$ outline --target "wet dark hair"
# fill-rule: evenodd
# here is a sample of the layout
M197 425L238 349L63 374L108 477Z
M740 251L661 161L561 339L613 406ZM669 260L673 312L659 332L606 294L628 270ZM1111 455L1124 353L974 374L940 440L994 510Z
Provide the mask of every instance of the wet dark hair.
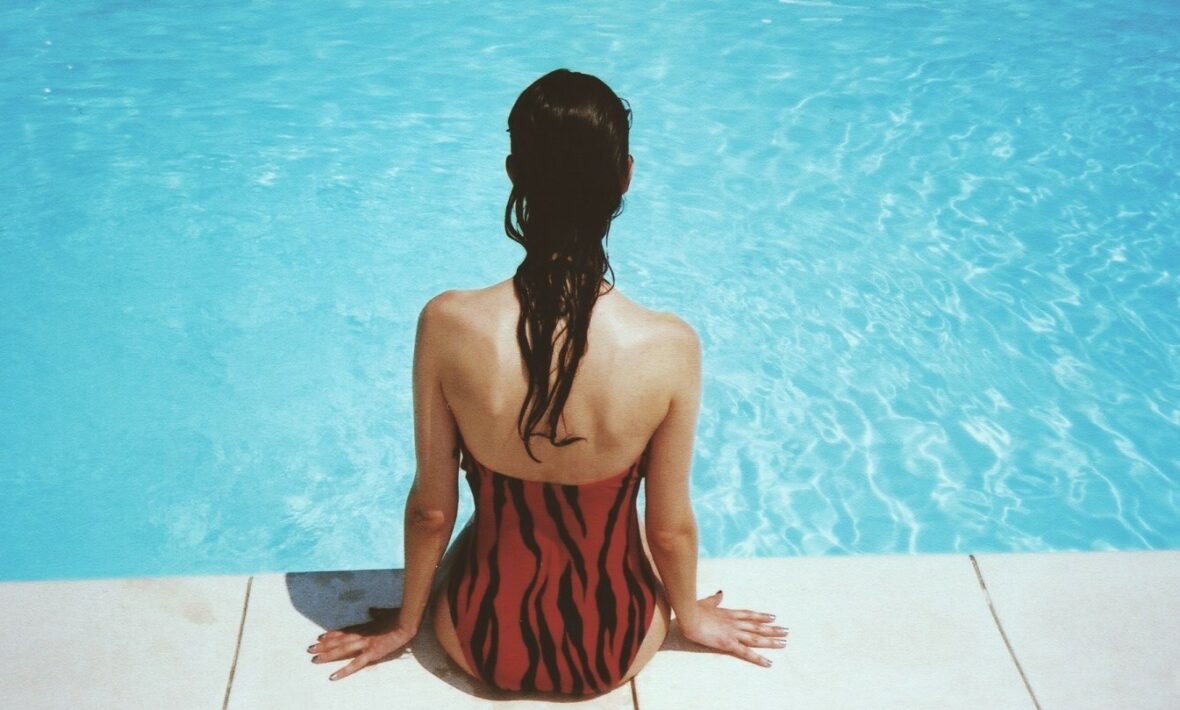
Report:
M558 69L539 78L521 93L507 119L511 142L510 170L513 184L505 212L505 232L527 252L512 279L520 306L517 337L529 385L516 424L529 457L538 462L530 443L533 437L545 437L553 446L565 446L585 438L573 436L558 439L557 426L586 346L590 317L604 279L613 288L613 275L604 245L612 221L622 210L623 185L628 171L631 110L604 82L590 75ZM555 349L557 353L555 370L551 369Z

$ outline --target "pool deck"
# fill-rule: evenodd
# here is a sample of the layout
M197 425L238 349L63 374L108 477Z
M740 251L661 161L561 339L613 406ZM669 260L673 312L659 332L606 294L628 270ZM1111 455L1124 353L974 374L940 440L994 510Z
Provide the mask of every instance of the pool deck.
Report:
M636 680L604 696L574 703L557 698L499 693L476 684L448 661L429 632L421 634L409 651L336 683L326 677L343 663L312 665L305 650L322 630L365 620L369 606L392 606L400 596L401 570L0 583L0 602L10 615L0 649L0 695L8 708L350 708L532 708L555 707L672 709L691 708L1045 708L1180 708L1180 551L1148 552L878 556L702 560L699 573L701 595L725 588L725 605L772 611L791 631L786 649L766 651L775 663L770 670L694 649L675 632Z

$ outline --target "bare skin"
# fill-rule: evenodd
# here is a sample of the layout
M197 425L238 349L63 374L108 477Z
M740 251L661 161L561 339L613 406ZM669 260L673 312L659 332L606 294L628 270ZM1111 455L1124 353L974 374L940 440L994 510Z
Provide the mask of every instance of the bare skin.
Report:
M535 451L542 463L529 459L515 428L515 417L526 387L515 339L517 304L510 280L477 291L444 293L428 303L421 317L415 357L415 418L418 470L407 505L407 567L403 609L364 625L326 632L309 650L318 664L352 657L353 661L332 676L338 680L401 649L415 636L423 620L436 568L455 521L458 491L457 445L460 430L467 448L487 467L529 480L581 484L597 481L629 466L651 441L652 449L647 478L646 530L653 559L686 639L760 665L770 665L755 649L782 647L786 632L767 613L719 608L720 595L695 599L696 529L688 493L688 475L700 388L699 346L693 329L675 316L643 309L615 289L600 297L590 326L589 347L579 369L564 415L565 428L588 440L559 449L538 438ZM627 678L637 673L662 644L668 628L667 607L661 603ZM458 665L470 673L449 620L445 597L439 595L432 621L441 644Z
M406 507L404 606L364 624L326 632L308 650L316 663L353 659L330 677L338 680L403 649L416 635L426 615L439 564L455 523L458 499L458 449L460 438L476 459L489 468L522 479L567 484L593 483L625 469L651 444L646 480L645 538L665 592L626 680L638 672L662 644L669 626L669 604L686 639L759 665L771 665L756 649L782 648L787 630L773 625L772 614L720 608L721 593L700 599L696 597L697 530L689 496L689 473L700 394L700 348L696 332L677 316L640 307L616 289L603 291L595 306L588 333L588 347L575 378L558 434L585 437L585 441L559 448L538 437L532 447L540 463L529 459L516 428L516 418L527 387L515 335L519 306L510 279L481 290L444 292L430 301L420 315L414 360L414 402L417 469ZM431 623L444 649L460 667L471 674L450 621L445 595L436 595Z

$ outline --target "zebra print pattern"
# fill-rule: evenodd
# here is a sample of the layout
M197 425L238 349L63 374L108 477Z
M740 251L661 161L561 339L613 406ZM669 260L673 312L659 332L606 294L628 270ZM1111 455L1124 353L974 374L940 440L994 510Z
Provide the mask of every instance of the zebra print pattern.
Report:
M571 485L522 480L486 469L464 449L462 464L475 501L474 523L463 533L447 588L451 617L469 666L486 682L501 689L587 694L601 693L617 685L631 665L656 609L657 582L640 540L636 499L646 460L642 459L617 476L589 484Z

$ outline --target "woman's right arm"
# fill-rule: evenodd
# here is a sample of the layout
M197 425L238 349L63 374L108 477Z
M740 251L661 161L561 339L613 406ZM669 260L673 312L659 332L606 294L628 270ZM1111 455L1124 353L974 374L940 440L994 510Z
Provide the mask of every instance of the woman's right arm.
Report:
M457 425L443 392L442 375L456 330L447 318L448 293L432 298L420 315L415 346L413 380L416 471L406 503L404 533L405 576L399 624L411 635L416 634L423 620L435 575L455 523L458 503L459 435Z
M697 529L690 498L689 475L692 461L693 443L701 393L701 360L699 339L690 325L677 321L675 336L664 342L671 351L662 371L672 378L672 394L667 413L652 437L646 480L646 528L649 546L682 632L689 640L733 655L758 665L769 666L771 662L752 648L781 648L787 630L770 625L773 615L744 610L732 610L719 607L721 592L700 600L696 599Z
M458 428L442 391L442 374L454 329L447 320L447 293L429 301L419 317L413 364L413 386L416 472L407 500L405 514L405 571L402 606L397 613L344 629L325 632L307 651L318 654L311 660L319 664L351 657L351 662L330 676L332 680L343 678L401 649L416 635L421 625L436 571L454 524L457 509Z

